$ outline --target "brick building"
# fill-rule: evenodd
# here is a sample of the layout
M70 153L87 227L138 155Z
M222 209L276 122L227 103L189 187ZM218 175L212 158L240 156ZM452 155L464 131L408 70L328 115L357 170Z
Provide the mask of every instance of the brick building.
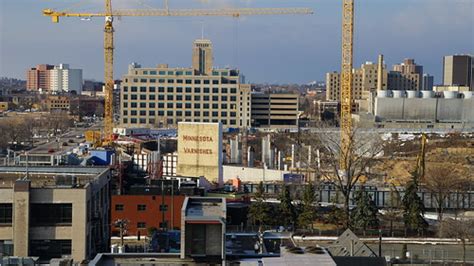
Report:
M126 235L138 235L138 231L143 236L147 235L148 229L153 227L158 228L172 229L181 227L181 210L185 197L182 195L164 195L164 205L162 202L162 195L112 195L111 216L111 221L112 225L111 229L112 235L120 236L120 229L114 226L114 222L120 219L128 220ZM165 217L163 222L163 212Z

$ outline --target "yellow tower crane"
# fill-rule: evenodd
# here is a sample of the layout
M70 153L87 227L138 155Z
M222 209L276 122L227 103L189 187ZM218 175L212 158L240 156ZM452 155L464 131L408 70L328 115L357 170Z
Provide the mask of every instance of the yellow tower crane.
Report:
M43 15L51 17L53 23L58 23L60 17L77 17L82 18L101 17L105 17L104 36L104 71L105 93L104 128L104 141L109 142L112 135L113 123L113 88L114 84L113 71L114 32L113 21L114 17L133 16L226 16L239 17L245 15L275 15L298 14L312 14L313 10L306 8L239 8L209 9L184 9L178 10L169 9L167 0L165 0L165 9L147 9L141 10L137 9L125 10L113 10L111 0L104 0L105 6L105 11L97 13L76 13L60 11L56 11L51 9L43 9Z
M350 147L353 136L351 115L352 113L352 95L353 77L352 73L353 63L353 46L354 24L354 0L343 0L342 31L342 46L341 79L341 93L340 97L341 106L340 123L341 133L340 166L341 170L347 170L350 153Z

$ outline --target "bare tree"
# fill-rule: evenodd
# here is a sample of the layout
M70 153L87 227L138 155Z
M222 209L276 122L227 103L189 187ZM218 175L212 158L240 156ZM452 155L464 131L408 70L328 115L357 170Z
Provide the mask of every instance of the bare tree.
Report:
M427 171L424 182L423 187L430 192L431 192L433 197L436 202L436 207L438 215L438 221L442 221L443 218L444 208L446 204L446 201L451 194L462 190L464 186L467 182L467 171L463 167L456 164L450 163L441 163L437 164L434 164L427 167Z
M381 154L383 150L382 140L378 134L369 131L363 132L354 127L350 134L348 148L345 153L341 144L340 132L336 130L321 130L321 132L316 134L321 150L321 169L319 169L319 174L327 179L332 181L343 196L343 204L346 220L344 225L348 228L351 224L350 217L350 211L349 207L351 194L355 186L363 179L371 177L370 169L377 161L377 156ZM343 158L341 164L341 156Z
M457 219L449 219L442 222L443 224L441 234L446 237L456 238L461 242L463 250L463 265L466 265L466 243L470 241L474 236L474 220L470 217L460 217Z

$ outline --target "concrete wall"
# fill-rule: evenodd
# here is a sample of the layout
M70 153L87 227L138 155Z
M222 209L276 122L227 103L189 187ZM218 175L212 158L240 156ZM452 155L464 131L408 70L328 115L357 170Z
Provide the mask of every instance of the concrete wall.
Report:
M436 120L436 107L437 99L431 98L433 99L411 98L402 98L401 100L404 102L403 107L403 120Z
M410 121L421 121L444 122L467 123L474 123L474 98L468 99L464 99L458 98L454 99L436 98L423 99L421 98L376 98L375 103L375 115L377 121L401 121L405 120Z
M224 165L223 170L224 182L237 177L243 182L257 182L265 180L266 181L283 181L283 175L291 172L287 171L275 170L271 169L253 168L237 166L232 166Z

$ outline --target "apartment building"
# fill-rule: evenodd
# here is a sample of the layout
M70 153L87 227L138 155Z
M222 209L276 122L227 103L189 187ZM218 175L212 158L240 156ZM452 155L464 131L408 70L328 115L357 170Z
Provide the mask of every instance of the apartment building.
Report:
M35 91L50 92L58 93L59 92L73 92L80 94L82 90L83 82L82 73L82 69L71 69L68 64L60 64L56 66L46 64L42 64L30 69L26 72L27 80L27 89Z
M143 68L137 64L131 64L121 86L121 101L120 121L123 126L138 127L159 127L163 126L174 127L181 121L196 122L221 122L224 127L235 127L250 126L250 85L241 83L239 70L233 69L220 69L212 68L212 43L208 40L195 40L193 47L193 66L189 68L172 68L165 64L161 64L154 68Z
M77 94L81 94L83 83L82 73L82 69L71 69L68 64L60 64L54 67L53 69L49 70L50 74L50 90L55 93L62 92L73 92Z
M39 257L42 263L47 263L54 258L72 258L75 264L89 259L97 253L108 250L110 220L109 216L110 172L109 168L51 167L31 167L27 170L23 167L0 167L0 251L3 251L3 256L33 257Z
M299 94L281 93L251 93L251 108L252 126L257 127L298 127L299 101Z
M41 89L42 90L49 91L50 89L50 74L49 70L53 69L54 67L53 65L43 64L39 65L36 66L36 67L28 69L26 74L27 78L27 90L32 90L36 91Z
M360 68L353 69L353 77L352 98L355 100L366 100L365 92L376 90L377 86L378 66L371 62L367 62L364 64L362 64ZM341 85L340 78L340 73L336 72L326 73L326 101L339 101L341 92L340 89ZM386 89L387 87L387 73L384 66L383 75L383 88Z

